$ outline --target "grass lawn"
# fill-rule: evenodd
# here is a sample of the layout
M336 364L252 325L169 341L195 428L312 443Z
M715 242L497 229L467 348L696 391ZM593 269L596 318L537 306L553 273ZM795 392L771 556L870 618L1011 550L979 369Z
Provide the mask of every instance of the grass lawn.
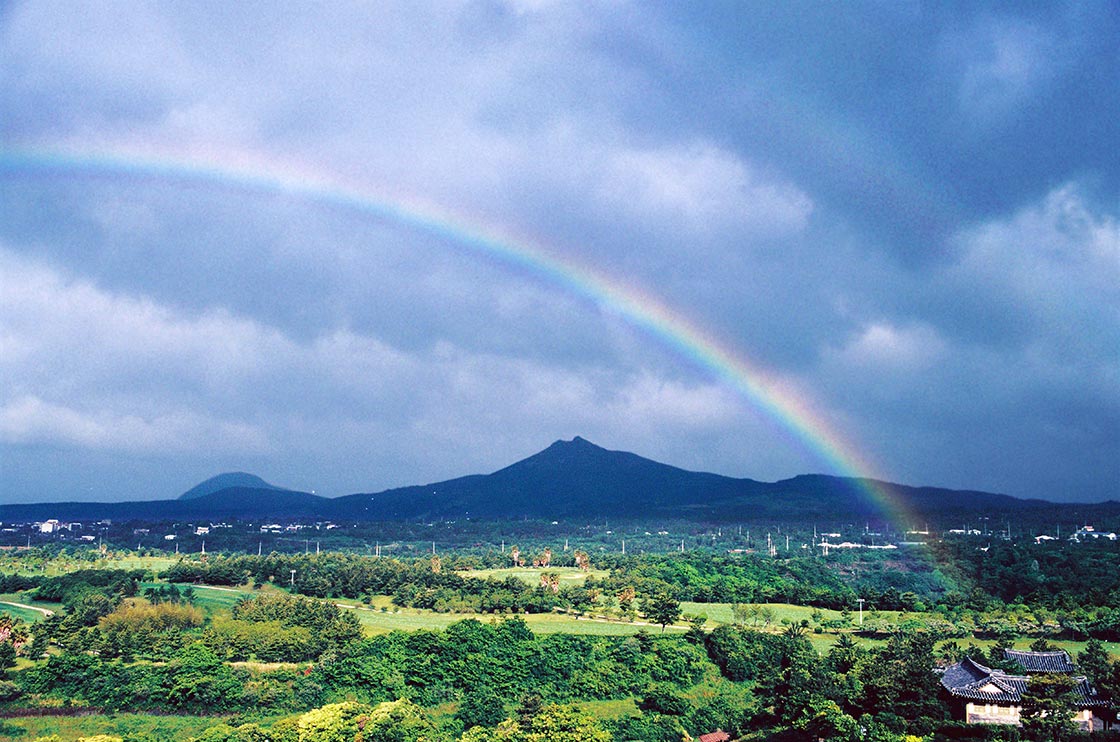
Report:
M6 614L22 620L27 623L34 623L44 618L46 615L31 608L20 606L16 606L0 603L0 614ZM11 600L15 602L24 602L19 600L19 596L0 596L0 600L5 601Z
M190 585L194 592L193 604L211 613L215 609L228 609L244 598L250 598L266 589L276 589L274 588L263 588L259 591L246 586L232 587L218 587L199 585ZM142 583L140 587L141 594L149 587L164 587L167 583ZM176 584L180 591L189 585L185 584Z
M769 609L773 616L770 626L783 627L782 621L796 623L805 620L812 622L813 613L819 610L824 620L838 620L842 616L840 611L788 604L770 603L766 604L750 604L762 608ZM682 614L706 615L708 619L706 626L710 628L720 624L728 624L733 623L732 603L705 603L681 602ZM901 614L895 611L879 611L874 617L885 620L896 620ZM852 625L858 624L858 611L852 611ZM865 620L870 620L871 612L865 612Z
M0 572L30 575L42 575L51 577L85 569L122 569L126 570L139 569L151 570L154 574L165 570L178 560L174 557L152 557L110 554L91 560L80 558L54 558L47 560L38 559L32 560L0 557Z
M609 577L609 571L603 570L592 570L585 572L573 567L528 568L510 568L475 570L459 570L455 572L461 576L483 579L491 578L502 580L512 576L523 581L534 588L540 584L540 577L542 573L554 573L559 576L560 584L577 585L583 584L588 576L595 576L597 580Z
M576 704L579 709L590 714L598 719L605 720L617 719L628 716L637 716L639 713L635 698L619 699L580 702Z
M16 593L0 594L0 601L6 601L20 604L20 606L30 606L54 612L60 612L62 608L61 604L34 600L29 597L29 593ZM21 618L29 622L41 620L46 615L40 610L32 610L31 608L0 604L0 611Z
M1049 640L1051 644L1068 652L1075 662L1078 653L1084 650L1087 641L1060 640ZM966 638L955 640L962 649L967 647L971 644L981 648L987 652L993 645L995 640ZM1120 661L1120 642L1101 642L1114 661ZM1014 642L1013 649L1028 650L1033 639L1025 638ZM938 642L938 650L942 645L946 642Z
M240 724L241 720L224 717L205 717L117 713L119 714L69 717L31 717L11 719L0 719L0 739L21 739L32 740L41 736L57 735L64 740L74 740L81 737L105 734L123 737L127 739L145 736L169 742L184 742L198 736L205 729L225 721Z
M368 635L384 634L394 630L410 631L422 629L441 630L454 623L471 618L486 622L502 620L503 614L437 613L427 610L392 607L389 596L376 596L372 608L349 601L339 601L338 605L354 612ZM575 617L567 614L550 613L521 615L533 632L540 634L565 633L591 635L632 635L643 629L653 633L660 633L660 627L643 624ZM684 632L685 627L669 627L668 631ZM380 607L385 607L387 611L381 612Z
M153 557L131 556L124 556L103 560L100 564L105 565L109 568L124 569L145 569L157 574L167 569L179 560L175 557Z

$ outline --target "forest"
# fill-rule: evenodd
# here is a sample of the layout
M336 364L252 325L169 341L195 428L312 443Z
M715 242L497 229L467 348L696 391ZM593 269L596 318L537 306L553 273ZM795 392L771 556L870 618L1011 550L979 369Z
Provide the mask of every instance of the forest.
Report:
M966 656L1009 671L1002 649L1066 649L1103 700L1120 699L1120 551L1114 543L1063 544L998 541L982 549L969 540L945 540L904 552L851 551L831 554L730 553L724 550L624 554L532 546L386 557L341 552L138 556L132 551L61 546L9 550L0 559L0 738L47 742L82 740L290 742L397 740L443 742L495 740L687 740L718 731L742 740L1055 740L1081 737L1068 718L1076 700L1038 683L1038 713L1025 712L1022 726L963 724L939 683L939 671Z

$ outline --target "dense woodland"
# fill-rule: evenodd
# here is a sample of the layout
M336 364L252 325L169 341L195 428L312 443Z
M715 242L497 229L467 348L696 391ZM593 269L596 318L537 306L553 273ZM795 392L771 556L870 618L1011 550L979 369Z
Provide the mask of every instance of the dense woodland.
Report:
M0 719L0 737L19 737L23 714L122 713L194 715L195 728L175 739L294 742L325 740L682 740L719 728L738 738L806 740L1074 739L1055 712L1028 720L1023 728L972 726L953 721L935 669L966 655L1000 666L999 647L1077 640L1079 665L1104 697L1120 698L1120 664L1107 645L1120 639L1120 550L1112 543L1066 545L995 542L983 550L964 540L906 552L779 556L709 552L626 555L566 551L527 553L538 562L538 585L494 568L508 566L509 554L451 553L404 559L340 553L186 556L159 570L116 567L113 555L70 549L10 551L0 578L0 594L14 602L53 607L54 614L32 623L0 614ZM407 609L463 618L445 628L369 634L359 620L360 610L390 614ZM527 617L560 614L577 626L595 622L634 626L629 635L534 633ZM215 606L197 598L212 586L235 591L228 606ZM708 621L703 605L731 606L729 621ZM779 618L779 604L809 607L801 620ZM153 742L165 735L124 732L123 738ZM686 614L681 602L702 607Z

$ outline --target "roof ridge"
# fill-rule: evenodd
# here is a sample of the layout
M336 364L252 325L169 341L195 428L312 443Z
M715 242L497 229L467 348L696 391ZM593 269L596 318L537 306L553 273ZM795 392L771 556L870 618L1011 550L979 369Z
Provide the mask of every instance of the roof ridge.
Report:
M966 655L964 659L976 668L981 671L989 675L993 673L992 669L978 662L968 655Z

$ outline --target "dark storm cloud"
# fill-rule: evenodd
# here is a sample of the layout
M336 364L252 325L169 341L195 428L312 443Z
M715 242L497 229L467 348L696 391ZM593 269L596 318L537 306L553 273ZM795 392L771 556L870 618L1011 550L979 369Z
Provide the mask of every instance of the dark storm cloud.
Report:
M1064 499L1115 497L1120 457L1120 231L1118 15L1108 2L1035 5L601 4L466 2L363 5L16 3L0 14L0 133L3 145L222 163L248 161L328 175L515 235L652 297L806 396L838 432L895 479ZM338 494L497 468L558 438L576 435L686 466L773 480L825 465L712 375L585 296L439 235L308 200L214 183L2 173L0 177L0 438L4 500L172 495L221 469L251 469L277 483Z

